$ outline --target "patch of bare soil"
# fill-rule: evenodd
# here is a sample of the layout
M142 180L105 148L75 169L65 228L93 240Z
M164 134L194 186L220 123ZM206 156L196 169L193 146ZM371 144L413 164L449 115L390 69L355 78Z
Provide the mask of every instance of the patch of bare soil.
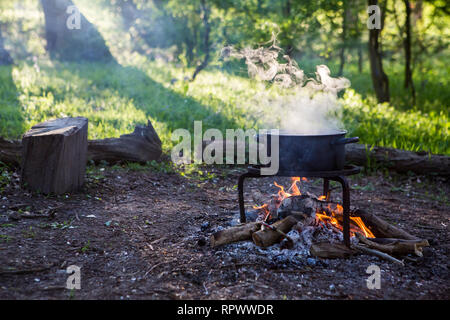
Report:
M357 255L348 259L322 260L311 257L285 259L258 249L243 251L234 244L212 249L209 245L209 236L220 227L228 227L238 210L236 183L242 169L205 168L210 178L204 181L179 175L148 171L133 171L111 167L97 168L89 174L85 190L77 194L49 197L25 192L18 187L18 175L0 195L0 299L355 299L450 299L449 266L449 182L439 178L375 174L371 176L360 175L351 177L352 193L352 206L370 211L418 236L429 240L430 247L424 249L424 257L405 260L405 268L368 255ZM272 185L274 178L253 179L246 183L246 205L251 208L250 190L258 190L269 195L277 189ZM81 266L81 290L65 289L67 277L66 268L71 265ZM367 267L376 263L381 269L381 289L369 290L366 285ZM304 186L311 192L320 194L321 186L320 181L311 181ZM339 190L334 190L332 199L339 200ZM276 182L288 184L287 180L280 178Z

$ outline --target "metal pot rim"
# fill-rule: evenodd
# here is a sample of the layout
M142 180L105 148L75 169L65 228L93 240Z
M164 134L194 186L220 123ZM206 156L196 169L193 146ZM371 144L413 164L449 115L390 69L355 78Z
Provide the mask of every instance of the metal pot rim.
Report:
M333 130L329 132L325 133L313 134L304 134L292 133L288 131L284 130L279 130L278 134L279 136L306 137L328 136L331 136L344 135L348 133L346 130ZM271 132L275 129L270 129L272 130L267 130L261 134L275 135L276 134Z

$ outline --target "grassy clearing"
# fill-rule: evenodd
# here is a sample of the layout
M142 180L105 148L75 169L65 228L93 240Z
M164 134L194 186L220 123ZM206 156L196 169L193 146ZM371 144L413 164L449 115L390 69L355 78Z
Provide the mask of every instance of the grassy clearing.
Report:
M77 4L90 20L95 22L111 51L119 63L109 64L76 63L65 64L49 60L45 52L45 42L41 36L44 31L44 18L37 2L26 0L26 11L10 9L0 13L1 18L15 26L6 30L7 46L16 62L14 67L0 67L0 136L17 139L34 124L53 118L67 116L84 116L89 118L89 138L115 137L133 130L135 125L151 120L162 140L166 152L172 145L171 132L178 128L186 128L193 131L193 120L203 120L203 129L217 128L223 131L228 128L257 128L261 126L259 114L271 112L266 99L281 93L276 89L247 78L245 65L238 63L213 61L208 69L200 73L195 82L184 81L185 77L190 77L193 71L177 65L154 61L149 61L132 50L133 44L129 34L120 28L118 13L91 1L78 0ZM384 66L390 80L391 104L378 105L374 99L369 67L367 63L360 74L354 59L345 65L344 76L351 80L353 86L340 98L344 105L343 122L352 135L358 135L363 143L394 147L417 151L422 150L450 155L449 134L450 101L449 78L450 65L448 55L435 57L426 64L414 65L414 79L418 100L413 108L409 92L403 88L403 64L385 59ZM313 73L317 64L328 64L334 76L338 69L337 62L305 58L298 63L309 74Z
M251 128L260 126L256 113L269 111L259 109L258 96L263 90L275 95L277 90L266 88L264 84L214 67L201 73L195 82L182 81L192 71L168 64L136 58L127 66L116 64L65 64L43 60L34 65L23 63L15 67L0 67L0 135L16 139L33 124L53 118L67 116L84 116L90 118L89 138L115 137L131 131L137 123L145 123L147 119L151 120L162 139L166 150L173 145L169 135L174 129L185 128L193 130L193 120L202 120L204 129L217 128L223 131L227 128ZM398 106L377 104L369 93L371 84L367 74L359 75L355 70L346 75L352 80L352 88L343 95L344 112L343 119L346 126L353 135L358 135L363 143L394 147L416 151L423 150L438 153L450 154L449 135L449 124L448 93L441 83L428 83L434 89L426 89L436 97L426 99L421 108L408 108L404 103ZM399 83L401 77L393 75L390 83ZM393 102L400 98L393 89ZM419 90L418 96L423 99Z

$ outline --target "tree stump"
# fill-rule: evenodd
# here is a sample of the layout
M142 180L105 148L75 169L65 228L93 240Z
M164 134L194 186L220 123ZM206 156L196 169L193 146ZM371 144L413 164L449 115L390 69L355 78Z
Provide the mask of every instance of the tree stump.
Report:
M46 122L33 126L31 130L24 134L22 141L22 169L21 176L23 185L32 190L47 194L52 193L57 194L61 194L78 190L84 183L87 158L87 151L88 143L87 139L88 125L88 121L86 118L79 117L75 118L62 118Z

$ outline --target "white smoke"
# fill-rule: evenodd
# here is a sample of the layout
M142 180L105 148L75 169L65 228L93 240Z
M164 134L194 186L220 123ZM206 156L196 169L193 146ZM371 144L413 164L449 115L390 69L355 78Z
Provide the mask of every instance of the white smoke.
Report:
M276 38L274 34L269 47L260 47L255 49L247 48L237 51L232 47L227 47L222 50L222 58L232 57L245 60L250 77L263 81L269 81L286 89L286 93L273 97L263 92L254 98L253 104L258 104L256 110L258 119L265 127L276 128L296 134L322 134L344 129L340 119L342 108L337 96L338 92L350 86L350 81L345 78L333 78L328 67L324 65L317 66L315 78L308 78L295 61L291 60L289 56L282 56L284 63L279 62L282 49L276 45Z

